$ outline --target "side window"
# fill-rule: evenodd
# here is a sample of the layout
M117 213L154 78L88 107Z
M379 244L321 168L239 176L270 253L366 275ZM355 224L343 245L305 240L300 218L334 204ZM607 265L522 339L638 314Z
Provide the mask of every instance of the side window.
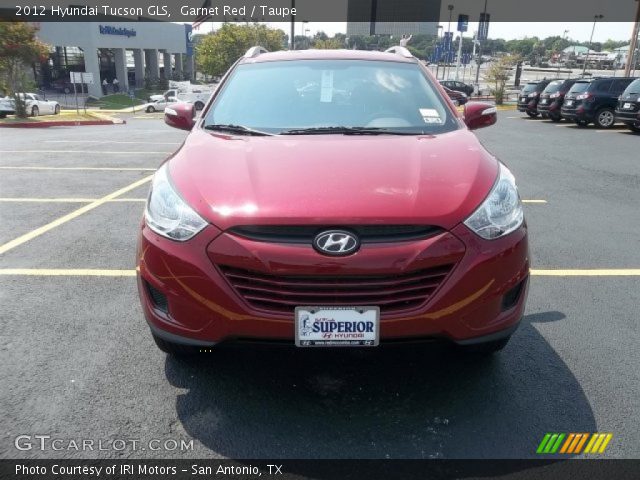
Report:
M608 80L608 81L599 82L596 87L597 91L602 92L609 92L612 86L613 82L612 80Z
M613 94L618 95L622 94L622 93L631 82L631 80L626 80L628 79L623 80L621 79L619 80L615 80L612 87L611 92Z

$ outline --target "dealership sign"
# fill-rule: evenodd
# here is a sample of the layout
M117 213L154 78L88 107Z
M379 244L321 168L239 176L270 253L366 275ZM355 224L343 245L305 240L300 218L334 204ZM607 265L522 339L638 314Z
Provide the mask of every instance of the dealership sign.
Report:
M132 29L129 29L121 27L107 26L99 25L99 30L100 34L105 35L117 35L129 37L136 37L136 31Z

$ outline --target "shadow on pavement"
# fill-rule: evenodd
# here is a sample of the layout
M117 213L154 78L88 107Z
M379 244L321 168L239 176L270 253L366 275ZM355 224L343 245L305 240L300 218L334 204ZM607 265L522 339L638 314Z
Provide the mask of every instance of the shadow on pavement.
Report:
M168 380L175 386L189 390L176 399L177 414L186 432L217 454L234 458L534 458L536 447L546 432L592 432L597 430L592 410L578 381L567 366L534 327L536 323L562 321L564 314L554 311L526 316L503 353L488 358L468 357L438 344L418 344L384 347L374 351L352 350L303 350L292 347L221 346L213 354L203 354L187 361L167 357L165 368Z

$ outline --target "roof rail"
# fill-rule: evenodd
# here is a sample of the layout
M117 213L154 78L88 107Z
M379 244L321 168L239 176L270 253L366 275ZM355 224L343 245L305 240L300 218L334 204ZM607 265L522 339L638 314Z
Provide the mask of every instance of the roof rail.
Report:
M244 53L244 58L253 58L258 56L263 53L268 53L268 50L261 46L254 46L250 48L249 48L245 54Z
M402 56L406 58L412 58L413 56L409 50L405 47L401 46L394 46L385 50L385 53L391 53Z

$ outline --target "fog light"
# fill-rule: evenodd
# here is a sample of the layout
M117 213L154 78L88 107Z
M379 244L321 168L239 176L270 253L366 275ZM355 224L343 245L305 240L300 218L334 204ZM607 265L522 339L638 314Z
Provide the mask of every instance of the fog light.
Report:
M155 308L165 313L168 313L168 303L166 295L161 292L152 286L152 285L145 281L145 282L151 301Z
M508 310L514 307L518 303L525 281L523 280L511 289L503 296L502 303L502 311Z

